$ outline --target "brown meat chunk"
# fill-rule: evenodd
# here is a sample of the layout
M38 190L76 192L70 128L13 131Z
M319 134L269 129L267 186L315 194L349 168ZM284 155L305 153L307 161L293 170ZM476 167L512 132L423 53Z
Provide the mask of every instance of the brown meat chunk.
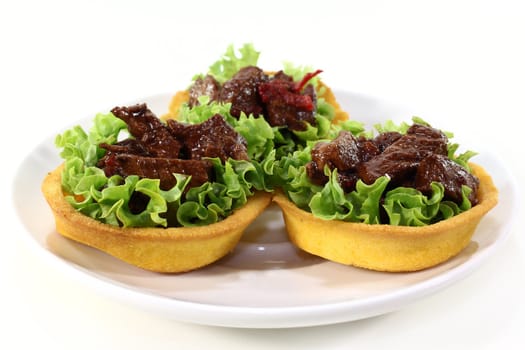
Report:
M359 177L367 184L371 184L378 178L385 175L389 176L393 185L407 184L407 178L410 180L414 176L420 161L432 154L447 155L447 138L441 131L423 125L415 124L408 129L407 134L399 138L384 150L385 151L367 162L360 164L357 169Z
M334 140L328 143L326 142L320 142L315 145L311 152L312 160L316 164L319 169L323 169L326 164L331 169L337 168L339 170L343 171L355 168L361 161L360 156L360 152L358 140L349 132L343 130Z
M190 187L194 187L199 186L208 181L211 177L213 165L209 161L203 160L191 160L175 159L147 157L130 154L119 154L111 153L106 158L104 171L107 177L117 174L123 177L131 175L136 175L141 178L160 179L160 186L162 190L167 190L173 187L176 183L176 179L173 174L178 173L192 176L190 183Z
M140 142L135 139L126 139L115 144L107 144L105 143L98 145L108 151L108 153L118 153L122 154L124 153L144 156L148 156L150 155L147 150Z
M156 157L177 158L181 147L180 142L175 139L164 124L147 108L146 104L139 104L129 107L114 107L111 111L115 116L126 122L130 134L134 136L151 155Z
M462 203L462 186L465 185L469 187L473 190L468 198L473 206L477 203L477 198L476 194L479 186L479 180L471 174L467 172L464 168L445 156L441 155L430 155L421 161L416 173L415 180L415 187L423 193L428 195L431 194L431 182L438 182L444 185L445 192L445 198L458 203Z
M213 76L207 75L203 78L199 77L199 78L195 80L189 91L189 99L188 103L190 107L193 107L199 105L198 98L202 96L207 96L210 98L210 102L212 101L216 101L219 99L220 89L220 85Z
M267 81L268 77L260 68L253 66L249 66L240 69L232 78L223 84L219 96L219 101L226 103L231 103L232 105L230 112L232 116L239 118L242 111L247 115L252 114L255 116L263 115L264 111L264 107L258 92L258 88L261 83Z
M327 166L331 169L338 169L341 182L345 184L344 187L349 189L355 186L356 178L352 173L356 170L357 166L363 162L365 162L379 154L379 150L373 142L362 138L356 138L349 132L345 131L341 131L337 137L332 141L328 143L324 142L320 142L315 145L311 152L312 161L307 164L306 168L307 172L313 183L321 185L327 181L327 177L324 174L324 167Z
M201 124L187 125L172 120L168 120L168 127L174 136L183 142L182 152L185 158L190 159L200 159L204 157L208 157L212 158L217 157L224 161L230 158L241 160L248 160L247 149L247 145L245 139L239 134L218 114L217 114Z
M383 132L376 136L373 140L374 143L377 147L381 153L388 147L404 135L398 132Z

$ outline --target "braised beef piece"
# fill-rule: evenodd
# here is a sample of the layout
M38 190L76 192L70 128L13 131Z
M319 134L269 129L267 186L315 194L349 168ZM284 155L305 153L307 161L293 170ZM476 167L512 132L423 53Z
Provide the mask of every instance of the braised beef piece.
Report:
M220 85L214 77L210 75L207 75L203 78L199 77L199 78L195 80L189 91L189 99L188 103L190 107L193 107L199 105L198 98L202 96L207 96L210 98L210 102L213 101L217 101L219 98L220 89Z
M382 153L366 162L359 164L357 171L360 178L367 184L371 184L378 178L385 175L390 176L390 185L407 185L407 179L412 179L416 171L420 161L431 154L447 155L447 137L439 130L419 124L414 124L408 130L406 134L399 138L389 146L385 148Z
M359 180L358 174L352 171L347 171L345 172L338 172L338 181L342 188L345 193L353 192L356 188L357 181Z
M302 131L306 130L306 122L315 125L316 103L317 105L316 94L313 85L309 84L303 88L300 84L296 84L291 77L280 71L272 79L267 82L260 84L258 91L266 108L266 118L271 126L286 126L292 130Z
M472 189L469 199L474 206L477 202L477 190L479 186L479 180L465 169L448 158L447 153L447 137L440 131L424 125L416 124L410 127L405 135L394 132L383 133L371 140L367 140L361 137L357 138L350 133L343 131L332 142L318 142L311 151L311 160L305 167L312 184L323 185L329 180L324 173L324 167L338 170L338 181L345 192L353 191L358 180L363 180L366 184L371 184L381 176L387 175L391 178L389 187L402 186L415 188L427 195L431 193L431 183L434 181L442 183L445 189L445 198L460 204L462 200L461 186L466 185Z
M177 158L181 145L171 134L165 125L147 108L146 104L139 104L129 107L114 107L111 111L115 116L126 122L129 131L153 157Z
M382 152L388 147L400 138L402 137L402 134L398 132L383 132L378 135L373 139L373 143L376 145L380 152Z
M230 112L232 116L239 118L242 111L247 115L252 114L256 116L262 115L264 111L264 107L258 92L258 88L260 84L267 81L268 77L260 68L253 66L246 66L248 67L241 68L232 78L224 83L219 94L219 101L232 104Z
M127 107L115 107L112 112L127 123L130 133L135 138L129 138L111 145L100 143L100 147L105 149L106 153L99 161L97 165L109 177L117 174L123 177L134 175L144 178L160 179L160 187L165 190L174 186L176 182L173 172L192 176L189 187L198 186L212 179L212 172L213 166L211 162L201 158L210 157L217 157L224 161L230 158L248 160L246 148L246 141L219 115L215 115L204 123L192 125L187 125L173 121L163 124L144 104Z
M337 168L341 182L347 184L343 187L352 190L352 185L355 186L356 178L354 174L358 165L369 160L380 153L379 148L375 145L373 141L362 138L357 138L347 131L341 131L337 137L332 142L320 142L315 145L311 152L312 161L306 165L306 169L309 176L313 183L320 185L324 184L328 180L324 172L324 167L327 166L331 169Z
M285 72L281 70L279 71L273 75L272 79L275 80L285 81L290 83L294 83L293 77L284 73Z
M324 167L327 166L331 169L337 168L339 171L343 171L354 168L358 164L360 163L358 141L350 132L342 131L332 142L318 142L311 151L312 162L308 165L323 172Z
M226 122L222 116L217 114L201 124L189 125L185 125L174 120L168 120L167 124L169 129L173 136L182 141L181 152L184 158L191 159L200 159L204 157L208 157L212 158L217 157L224 161L230 158L241 160L249 160L247 152L247 144L244 138L239 134Z
M103 148L110 153L124 153L145 156L150 156L150 154L144 146L140 142L135 139L126 139L113 144L103 143L99 145L102 149Z
M320 142L316 144L312 150L312 161L316 163L317 168L323 169L325 165L328 165L330 169L336 168L341 171L343 171L354 168L360 163L359 150L359 145L357 140L349 131L343 131L331 142Z
M148 157L131 154L112 153L107 156L105 163L105 171L108 176L117 174L123 177L131 175L136 175L141 178L160 179L160 186L162 190L167 190L173 187L176 183L176 179L172 173L178 173L187 175L191 175L189 187L194 187L199 186L206 182L211 178L213 165L209 161L203 160L192 160Z
M445 192L445 199L458 203L462 203L462 185L465 185L473 189L468 198L473 206L478 203L476 194L479 186L479 180L462 167L444 155L439 155L435 154L429 156L422 160L417 170L415 178L415 188L428 195L431 193L431 182L438 182L444 185Z

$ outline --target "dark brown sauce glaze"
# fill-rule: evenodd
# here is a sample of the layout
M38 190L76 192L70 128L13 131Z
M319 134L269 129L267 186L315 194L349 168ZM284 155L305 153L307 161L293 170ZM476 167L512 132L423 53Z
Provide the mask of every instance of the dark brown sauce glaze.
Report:
M177 183L173 173L191 175L190 187L198 186L213 179L213 164L204 158L220 158L222 162L230 158L241 160L248 160L246 149L246 142L220 115L216 115L201 124L187 125L174 121L164 124L147 108L146 103L127 107L116 107L111 111L115 116L125 121L132 137L112 145L103 144L99 146L105 149L106 153L98 162L98 167L104 170L106 176L118 175L125 177L132 175L137 175L142 178L160 179L160 187L166 190L172 187Z
M252 114L256 117L263 116L271 126L283 126L293 130L302 131L306 129L306 122L315 125L315 118L317 102L316 92L312 84L307 84L310 79L322 71L318 71L306 75L302 81L294 82L292 77L280 71L273 75L266 74L261 68L254 66L248 66L241 69L229 80L221 86L213 77L209 76L198 78L190 88L189 93L190 97L189 106L192 107L198 104L198 97L207 95L211 100L226 103L231 103L231 115L239 119L242 112L247 115Z
M264 111L264 106L258 92L259 85L267 81L268 77L260 68L253 66L249 66L241 69L229 80L224 83L220 90L219 97L219 101L232 104L230 114L238 119L242 111L247 115L252 114L256 116L262 115Z
M469 198L472 205L477 204L477 192L479 185L479 180L464 168L448 158L447 153L448 138L441 131L421 124L415 124L410 127L405 135L394 132L383 133L370 140L360 137L356 137L348 132L342 131L337 138L330 142L318 142L311 151L311 160L306 166L306 171L313 184L323 185L328 179L324 172L324 167L338 170L338 180L345 192L353 191L359 178L366 184L371 184L383 175L390 177L389 188L401 186L415 188L427 195L431 193L431 182L440 182L445 187L445 199L453 201L460 205L462 201L462 186L466 185L472 189Z

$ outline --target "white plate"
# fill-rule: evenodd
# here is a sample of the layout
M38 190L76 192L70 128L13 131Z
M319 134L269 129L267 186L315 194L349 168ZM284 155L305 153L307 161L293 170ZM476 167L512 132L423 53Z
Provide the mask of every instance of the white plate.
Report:
M147 272L124 263L104 253L69 240L56 233L51 212L41 195L40 186L45 174L60 163L53 135L35 148L21 164L14 185L14 203L22 224L37 250L58 267L105 294L176 320L203 324L235 327L276 328L321 325L356 320L397 310L413 301L435 292L463 278L491 254L507 237L519 203L516 196L515 181L498 159L485 151L474 159L489 171L500 191L500 203L481 222L469 246L455 258L436 267L415 273L381 273L335 264L297 250L287 241L279 209L271 207L250 227L233 253L210 266L190 273L170 275ZM346 93L337 93L343 107L359 120L376 122L378 116L399 117L407 118L411 114L372 98ZM151 109L160 115L166 110L171 96L166 94L146 98L138 102L147 102ZM84 126L90 126L93 115L78 122ZM472 144L469 148L480 150Z

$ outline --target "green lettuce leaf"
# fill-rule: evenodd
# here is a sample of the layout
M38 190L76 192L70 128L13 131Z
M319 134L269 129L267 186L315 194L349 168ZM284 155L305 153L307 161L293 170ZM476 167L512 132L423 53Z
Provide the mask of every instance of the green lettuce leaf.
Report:
M247 142L247 152L250 159L259 160L263 159L273 150L274 146L275 131L265 119L261 117L254 117L251 113L248 117L242 112L239 119L234 122L234 128Z
M184 103L179 110L178 121L191 124L198 124L203 122L218 114L222 116L230 125L234 125L236 123L236 119L230 113L231 107L231 103L220 103L216 101L210 101L209 96L203 95L198 98L199 104L190 108L188 104Z
M372 185L367 185L360 180L357 183L356 190L346 194L339 184L337 170L327 171L329 179L320 192L313 195L308 206L313 214L318 217L327 220L338 220L371 224L377 224L381 223L380 216L380 201L384 191L389 182L389 178L385 176L378 178Z
M459 148L459 144L455 143L449 143L447 147L448 153L448 157L455 162L466 169L468 170L466 171L472 172L468 163L470 159L478 154L478 153L471 150L468 150L462 153L458 154L457 153L457 152Z
M437 214L439 213L440 203L444 195L444 187L439 183L431 183L432 195L427 197L417 190L412 188L400 187L392 190L387 193L383 205L388 216L390 225L417 226L423 226L432 223Z
M80 126L76 126L62 133L55 138L55 144L58 148L62 148L60 155L64 160L77 157L83 160L87 166L94 166L105 151L97 145L101 143L107 143L111 144L116 142L121 130L128 130L125 122L115 116L111 113L105 114L100 113L96 115L92 129L88 135Z
M239 51L241 57L238 57L233 45L229 45L226 51L221 58L212 64L209 68L208 74L212 75L218 82L222 84L233 77L240 69L246 66L256 66L257 64L260 52L256 51L252 43L247 43L237 50Z

